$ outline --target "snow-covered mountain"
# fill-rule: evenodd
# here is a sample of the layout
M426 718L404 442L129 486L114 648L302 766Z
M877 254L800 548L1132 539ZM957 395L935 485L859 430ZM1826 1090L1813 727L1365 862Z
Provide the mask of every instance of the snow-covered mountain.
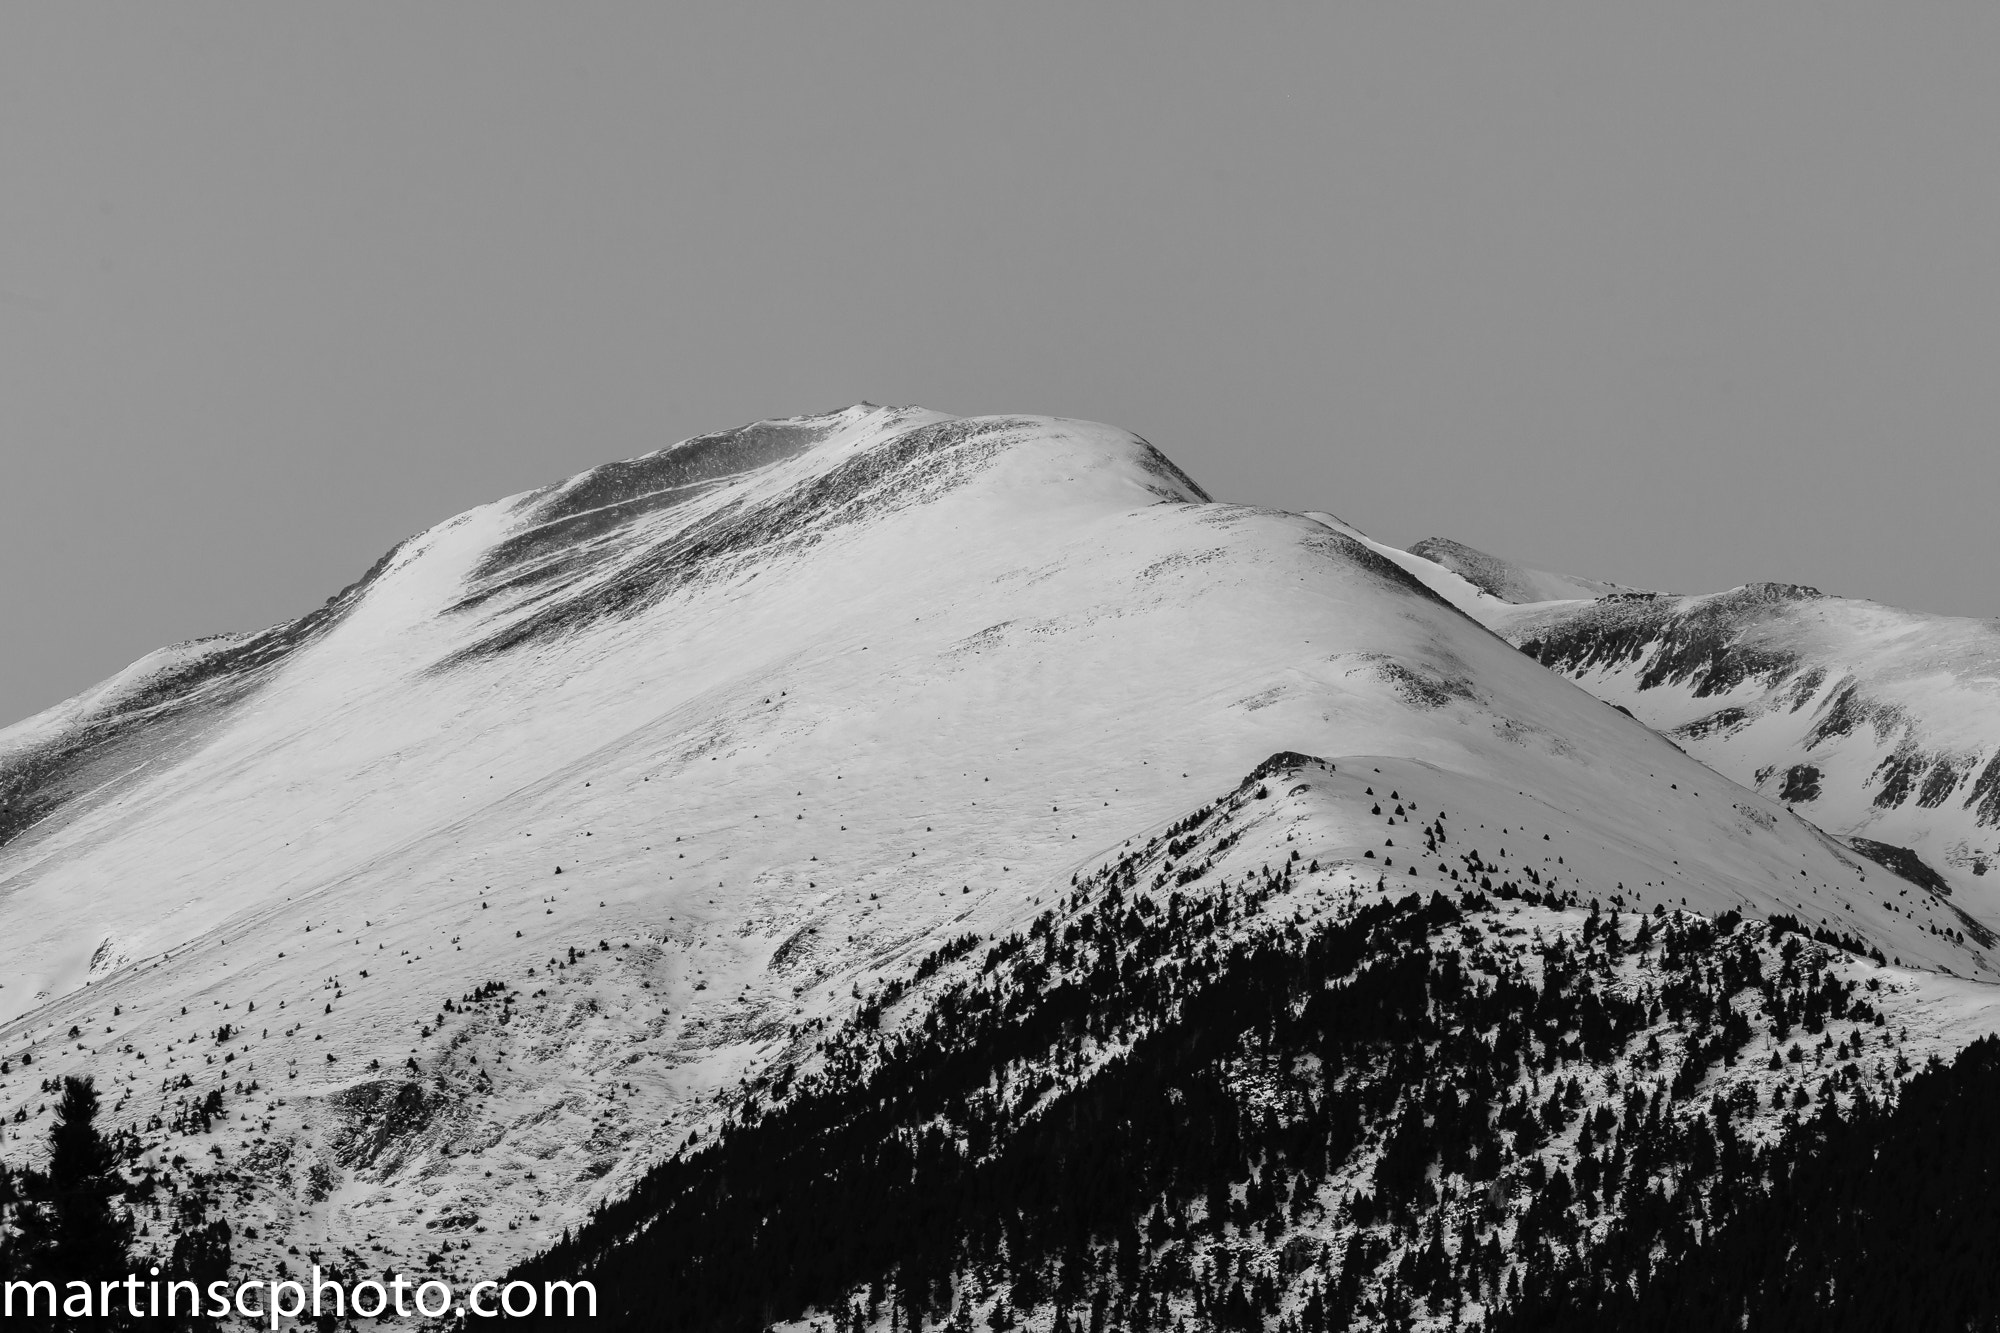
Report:
M1574 929L1586 904L1784 919L1882 955L1913 1052L1955 1050L1991 1023L1992 940L1978 924L1795 815L1768 778L1743 787L1487 630L1528 638L1488 609L1538 582L1389 550L1334 518L1219 503L1137 436L1102 425L1038 417L973 418L867 405L705 436L462 514L406 541L318 611L286 626L164 649L87 694L0 734L0 1096L8 1156L33 1160L54 1074L92 1072L158 1178L226 1199L246 1269L312 1256L353 1269L395 1263L466 1275L530 1257L785 1072L826 1060L825 1042L952 940L1005 940L1137 847L1165 892L1206 892L1302 853L1319 867L1294 881L1348 907L1422 890L1531 894ZM1164 832L1240 790L1247 772L1289 751L1338 773L1282 797L1230 848L1172 852ZM1843 685L1830 675L1813 686L1829 714Z
M1789 804L1817 824L1893 860L1901 848L1918 858L1910 867L1982 921L2000 921L2000 848L2000 621L1930 615L1777 583L1752 584L1705 596L1682 596L1621 590L1560 593L1532 605L1468 595L1436 577L1433 584L1477 618L1543 663L1647 722L1712 767ZM1474 552L1471 562L1450 557L1465 549L1433 539L1410 549L1455 573L1499 570L1498 580L1519 584L1506 562Z
M1990 1115L2000 1044L1966 1041L1995 1029L1994 989L1871 962L1807 938L1796 920L1608 911L1511 878L1467 819L1498 794L1409 760L1332 761L1276 754L1215 800L1086 868L1031 924L994 941L949 939L806 1055L753 1085L719 1133L694 1142L513 1277L533 1282L584 1278L609 1294L601 1314L619 1329L973 1329L1494 1329L1707 1327L1755 1304L1852 1316L1891 1296L1913 1330L1992 1303L1979 1252L1950 1239L1992 1230ZM1351 854L1370 827L1423 848L1401 872ZM1898 1212L1896 1264L1825 1243L1834 1225L1881 1246L1881 1214ZM1806 1257L1838 1265L1837 1283L1790 1286ZM1828 1194L1832 1205L1775 1218L1765 1201ZM1528 799L1509 811L1531 837L1543 813ZM1938 1054L1957 1063L1925 1072L1899 1105L1908 1074ZM1692 1280L1711 1289L1695 1314L1676 1293ZM1441 861L1469 872L1424 893Z
M1425 538L1408 548L1409 552L1450 570L1487 595L1507 604L1520 604L1588 598L1639 591L1619 584L1519 566L1447 538Z

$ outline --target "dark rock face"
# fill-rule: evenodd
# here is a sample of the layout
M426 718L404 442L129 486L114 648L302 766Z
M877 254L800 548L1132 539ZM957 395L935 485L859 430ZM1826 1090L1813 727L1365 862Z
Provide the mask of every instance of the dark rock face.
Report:
M1673 735L1687 739L1699 739L1718 731L1725 732L1735 730L1756 716L1752 710L1738 706L1729 706L1675 729Z
M430 1124L438 1107L418 1083L378 1081L356 1085L336 1095L332 1102L345 1123L333 1142L343 1166L367 1167L402 1158L412 1139Z
M1634 663L1643 663L1637 686L1644 691L1666 685L1687 685L1698 699L1726 693L1751 680L1773 687L1800 673L1805 665L1794 653L1762 647L1749 641L1758 625L1776 619L1798 602L1822 597L1819 591L1794 584L1754 584L1706 598L1609 597L1518 645L1547 667L1572 675Z
M1949 885L1938 872L1922 861L1913 850L1861 837L1852 837L1846 840L1854 850L1883 866L1903 878L1940 896L1949 896L1951 890Z
M1795 627L1825 595L1801 584L1762 583L1700 598L1607 597L1572 611L1527 622L1510 638L1543 665L1588 684L1595 673L1619 672L1642 691L1677 688L1696 700L1760 687L1763 698L1729 705L1677 725L1662 722L1671 738L1715 741L1769 717L1811 709L1791 747L1800 762L1771 764L1756 775L1759 783L1783 769L1782 799L1796 803L1828 797L1821 763L1806 758L1851 736L1884 748L1865 784L1876 809L1939 809L1955 801L1982 827L2000 825L2000 749L1989 748L1994 737L1944 736L1940 718L1917 716L1907 704L1873 694L1867 683L1836 662L1814 660L1791 645L1804 641Z
M1816 767L1805 763L1791 766L1786 772L1780 798L1789 803L1803 803L1815 800L1820 796L1821 771Z
M1988 764L1973 783L1965 804L1976 811L1976 819L1981 826L2000 825L2000 750L1996 750Z

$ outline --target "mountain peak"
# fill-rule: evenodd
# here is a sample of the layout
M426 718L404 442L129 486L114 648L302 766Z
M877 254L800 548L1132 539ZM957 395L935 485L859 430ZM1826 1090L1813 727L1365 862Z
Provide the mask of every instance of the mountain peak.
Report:
M635 1186L761 1079L825 1067L827 1039L945 952L1030 932L1091 877L1147 886L1149 929L1170 933L1190 904L1257 897L1262 921L1313 921L1406 896L1501 894L1508 907L1559 915L1599 898L1623 911L1780 914L1915 964L1996 972L1951 908L1862 891L1871 863L1530 659L1435 590L1514 612L1425 557L1384 548L1337 519L1218 502L1138 435L1094 422L861 405L720 431L469 511L411 537L329 604L289 625L168 653L0 747L0 1112L26 1125L46 1077L89 1073L111 1088L144 1162L171 1170L197 1082L226 1109L208 1142L242 1189L240 1262L268 1268L292 1244L368 1244L398 1264L434 1252L443 1218L467 1219L449 1260L497 1272ZM1275 878L1295 896L1261 916Z

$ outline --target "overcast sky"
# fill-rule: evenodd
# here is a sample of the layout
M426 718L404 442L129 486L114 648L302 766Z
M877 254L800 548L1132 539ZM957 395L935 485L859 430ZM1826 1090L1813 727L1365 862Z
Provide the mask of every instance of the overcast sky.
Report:
M1696 592L1772 578L1944 612L2000 615L2000 9L1990 5L912 5L588 4L88 5L66 2L0 12L0 724L65 698L161 643L286 620L320 603L400 538L467 507L710 429L873 399L964 413L1037 412L1112 421L1150 438L1220 498L1331 510L1392 543L1444 534L1525 562L1646 586Z

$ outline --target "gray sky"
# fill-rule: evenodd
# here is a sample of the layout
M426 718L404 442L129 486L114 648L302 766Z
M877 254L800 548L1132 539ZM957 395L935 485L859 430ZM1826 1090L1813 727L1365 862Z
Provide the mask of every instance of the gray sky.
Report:
M391 5L64 4L0 10L0 724L58 701L161 643L294 617L354 578L394 541L466 507L709 429L871 399L966 413L1032 411L1107 420L1145 434L1221 498L1332 510L1389 542L1444 534L1530 563L1675 591L1778 578L1938 611L1995 616L2000 476L2000 10L1990 5L794 5Z

